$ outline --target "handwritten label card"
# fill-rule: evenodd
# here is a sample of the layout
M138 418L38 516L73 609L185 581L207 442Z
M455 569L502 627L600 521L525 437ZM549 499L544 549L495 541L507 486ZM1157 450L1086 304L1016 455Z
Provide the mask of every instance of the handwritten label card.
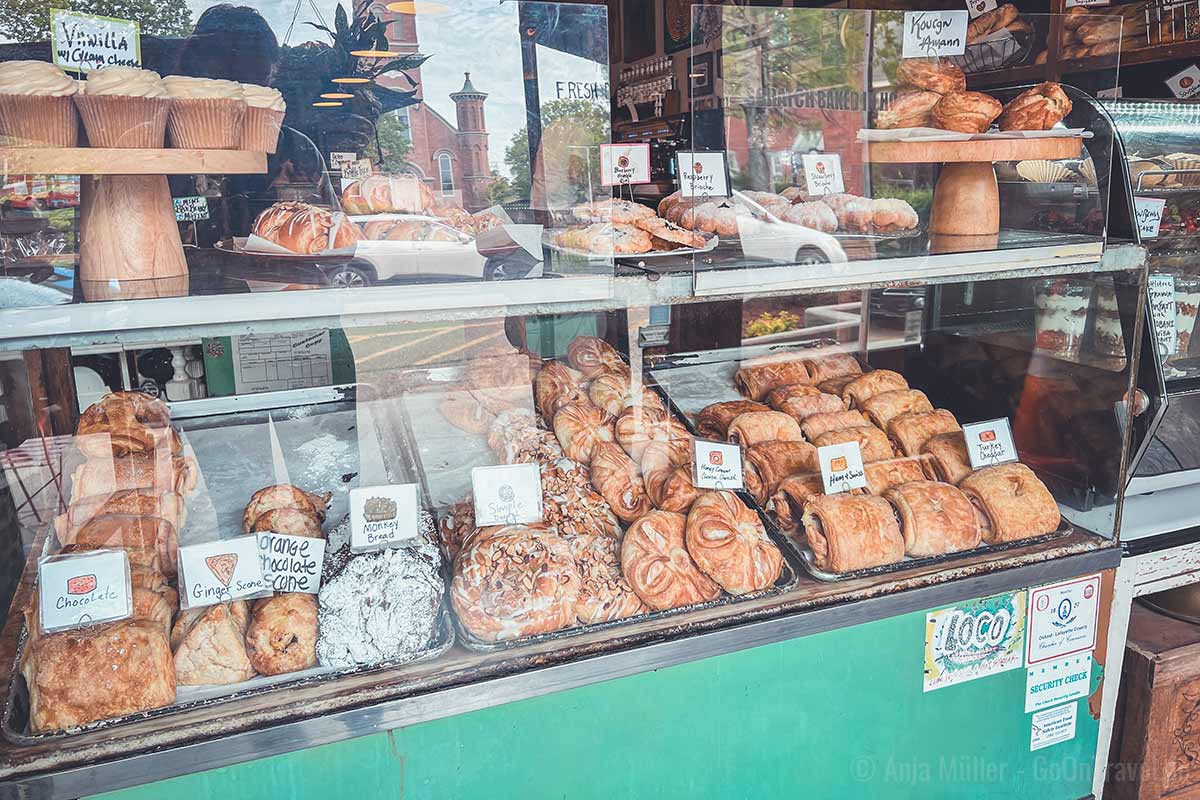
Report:
M188 546L179 548L180 601L184 608L192 608L213 605L239 598L270 593L270 587L263 575L258 550L258 539L254 536L240 536L230 539Z
M361 180L371 176L371 160L366 158L356 160L342 165L342 177L346 180Z
M867 486L860 447L856 441L826 446L817 449L825 494L833 494Z
M963 425L963 432L972 469L978 469L1018 460L1018 456L1013 439L1008 418L1000 418L988 421Z
M740 489L744 487L744 480L741 450L737 444L698 439L693 439L693 483L698 488L725 490Z
M997 0L966 0L967 9L971 18L973 19L997 8Z
M1174 276L1169 274L1151 274L1148 280L1148 296L1158 353L1161 357L1176 354L1178 345Z
M1189 99L1200 93L1200 65L1194 64L1166 79L1165 83L1176 97L1182 99Z
M329 157L330 169L338 171L342 170L348 164L352 163L358 159L357 153L353 152L331 151Z
M477 526L536 523L542 521L543 515L540 470L537 464L525 463L474 468L471 473Z
M141 66L139 22L50 8L51 47L54 63L64 70L86 72L106 66Z
M1159 234L1160 225L1166 199L1162 198L1134 197L1136 222L1140 236L1144 239L1156 238Z
M634 143L632 144L600 144L602 186L646 184L651 182L650 165L650 143Z
M844 192L844 184L839 154L804 154L802 158L805 176L809 194L815 196L840 193Z
M902 53L902 58L913 58L956 55L964 54L969 16L967 10L961 11L913 11L904 13L904 23Z
M708 152L693 152L681 151L676 154L681 193L685 197L723 197L729 195L727 156L724 151Z
M52 632L128 618L132 612L132 597L127 553L123 550L110 550L74 555L52 556L39 563L39 602L40 624L43 631Z
M206 220L210 218L209 208L206 196L173 197L174 210L177 221L186 222Z
M352 550L363 551L414 544L418 540L420 528L419 519L418 486L410 483L406 484L354 488L349 493Z
M319 592L326 539L281 534L272 532L261 532L257 534L260 567L265 581L275 592L298 592L315 594Z

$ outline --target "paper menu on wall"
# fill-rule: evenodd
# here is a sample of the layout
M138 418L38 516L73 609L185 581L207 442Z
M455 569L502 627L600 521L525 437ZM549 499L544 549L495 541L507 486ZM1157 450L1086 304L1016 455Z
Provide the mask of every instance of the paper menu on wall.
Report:
M328 330L280 334L232 336L235 392L239 394L323 386L332 384L332 363L330 334Z

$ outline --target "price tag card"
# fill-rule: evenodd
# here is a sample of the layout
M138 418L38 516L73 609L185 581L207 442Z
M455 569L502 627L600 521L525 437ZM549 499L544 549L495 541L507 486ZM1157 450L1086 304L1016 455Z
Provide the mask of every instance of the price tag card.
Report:
M997 0L966 0L966 4L969 15L972 19L980 16L985 13L997 9Z
M1176 354L1178 344L1174 276L1167 274L1151 274L1148 279L1148 296L1158 352L1161 357Z
M264 581L276 592L297 592L315 594L319 592L326 543L326 539L281 534L272 532L261 532L257 534L260 566Z
M123 550L102 550L76 555L51 556L40 562L38 580L40 626L44 632L53 632L128 618L132 612L132 594L127 553Z
M342 170L346 164L352 163L358 159L357 153L351 152L344 152L334 151L329 154L330 158L329 161L331 170Z
M539 465L533 463L473 468L471 475L477 526L536 523L543 520L542 493Z
M650 165L650 143L634 143L632 144L600 144L602 179L602 186L646 184L651 182Z
M724 197L730 195L728 175L727 156L724 151L701 152L691 151L681 151L676 154L681 193L685 197Z
M92 70L109 66L141 67L139 23L135 21L50 8L51 45L54 63L62 69L86 73Z
M992 420L964 425L963 432L972 469L979 468L1019 460L1012 435L1009 421L1006 417Z
M186 608L202 607L241 598L268 594L271 589L262 572L256 536L239 536L234 538L179 548L179 575L181 604Z
M844 184L839 154L804 154L802 158L809 195L819 196L844 192Z
M420 530L420 517L417 484L405 484L355 488L350 490L349 496L351 531L351 548L355 551L365 551L389 547L408 546L418 542Z
M741 450L737 444L698 439L693 439L693 483L698 488L724 490L744 489L743 464Z
M370 176L371 172L371 163L370 159L364 158L347 163L342 166L342 177L346 180L361 180Z
M849 442L840 444L824 446L817 449L825 494L835 494L857 488L866 488L867 484L860 448L857 442Z
M210 218L209 208L206 196L173 197L174 210L177 221L185 222L206 220Z
M1186 99L1196 96L1200 91L1200 65L1194 64L1164 80L1167 86L1177 98Z
M1162 215L1165 207L1165 198L1135 197L1135 212L1137 225L1141 238L1146 239L1156 238L1159 234Z
M902 58L908 58L960 55L965 52L967 30L969 15L967 10L961 11L912 11L904 13L904 25L902 51Z

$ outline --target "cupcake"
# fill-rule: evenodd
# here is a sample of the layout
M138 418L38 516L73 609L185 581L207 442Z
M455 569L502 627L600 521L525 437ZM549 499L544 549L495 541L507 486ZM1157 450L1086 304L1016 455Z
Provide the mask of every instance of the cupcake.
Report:
M119 148L163 148L167 121L171 105L171 101L158 73L133 67L111 66L90 72L75 98L91 146Z
M180 76L165 76L163 83L172 101L168 124L168 129L171 147L179 148L214 149L236 149L240 146L246 108L241 84L232 81Z
M19 147L75 147L78 143L78 117L72 97L77 91L77 83L56 66L45 61L0 61L0 144Z
M282 124L286 110L286 105L280 92L274 88L250 84L241 84L247 109L244 124L240 149L275 154Z

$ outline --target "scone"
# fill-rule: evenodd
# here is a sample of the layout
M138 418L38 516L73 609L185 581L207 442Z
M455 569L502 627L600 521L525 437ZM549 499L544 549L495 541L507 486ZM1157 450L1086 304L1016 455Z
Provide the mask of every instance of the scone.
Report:
M993 121L1001 114L1003 107L998 100L982 92L959 91L946 94L933 108L931 118L933 127L945 130L974 134L986 132Z

